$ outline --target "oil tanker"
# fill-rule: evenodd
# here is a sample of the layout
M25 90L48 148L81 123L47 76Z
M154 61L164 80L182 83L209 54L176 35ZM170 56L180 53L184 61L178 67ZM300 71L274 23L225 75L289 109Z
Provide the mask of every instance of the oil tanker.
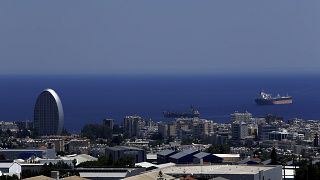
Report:
M288 104L292 104L293 102L293 97L288 95L286 96L281 96L278 94L277 96L273 96L270 94L264 92L260 92L258 96L255 100L255 102L259 105L273 105Z
M191 105L189 112L176 112L164 111L163 114L165 118L191 118L200 117L200 112L192 106Z

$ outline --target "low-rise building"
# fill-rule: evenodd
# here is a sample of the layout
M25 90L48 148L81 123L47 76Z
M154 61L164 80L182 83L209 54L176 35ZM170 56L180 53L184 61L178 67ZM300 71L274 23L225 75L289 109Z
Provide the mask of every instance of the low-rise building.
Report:
M140 174L145 171L145 168L76 168L76 171L79 172L80 177L97 180L116 179L123 179L127 177L134 176Z
M89 153L90 141L89 139L71 139L67 144L66 142L65 148L67 152L81 154L87 154Z
M22 171L21 170L21 165L19 163L15 162L0 162L0 174L3 175L10 175L8 176L17 175L19 178Z
M165 150L164 150L160 152L157 153L157 160L158 164L168 163L169 161L169 157L174 154L176 153L176 151L168 149L167 149Z
M219 157L212 155L214 154L204 152L200 152L196 154L195 154L193 159L193 163L196 164L204 164L217 163L221 163L223 160L224 159Z
M240 154L213 154L213 155L223 159L223 162L227 162L228 163L232 162L236 162L240 160Z
M137 148L133 147L123 146L117 146L113 147L108 147L105 149L105 153L106 157L111 158L114 160L112 161L117 161L122 158L128 156L132 157L134 158L134 162L137 163L146 161L146 154L144 150L142 149Z
M288 139L289 132L288 134L287 130L283 130L281 131L273 131L269 133L269 140L276 140L281 141L285 139Z
M50 156L53 153L47 152L51 150L52 149L0 149L0 155L3 155L6 160L23 159L25 160L33 156L43 158L41 157L55 158Z
M198 166L192 165L185 166L187 165L175 165L177 166L167 167L160 170L165 174L172 176L176 178L184 177L190 175L196 179L209 179L219 177L225 178L231 180L241 180L239 179L252 180L281 180L282 178L282 166L275 166L243 165L204 165Z
M169 157L169 161L177 164L188 164L193 163L193 155L197 154L199 152L198 150L188 149L189 150L185 150L172 155Z

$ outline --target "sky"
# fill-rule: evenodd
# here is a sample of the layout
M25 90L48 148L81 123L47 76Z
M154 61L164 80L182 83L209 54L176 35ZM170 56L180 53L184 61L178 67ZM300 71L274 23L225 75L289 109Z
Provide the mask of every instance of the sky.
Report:
M143 1L119 0L86 0L50 1L36 0L24 1L9 0L0 2L0 74L151 74L190 74L241 73L317 73L320 67L320 0L303 1L299 0L270 0L266 1L248 0L173 0L164 0L160 1L148 0Z

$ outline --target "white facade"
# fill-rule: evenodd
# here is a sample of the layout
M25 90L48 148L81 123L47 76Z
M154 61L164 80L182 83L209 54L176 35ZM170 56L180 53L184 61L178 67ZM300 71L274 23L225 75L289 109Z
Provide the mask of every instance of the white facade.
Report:
M5 163L0 163L0 169L1 175L8 175L12 176L13 175L18 175L16 176L20 177L21 171L21 165L16 162L12 162L8 163L9 162L3 162Z

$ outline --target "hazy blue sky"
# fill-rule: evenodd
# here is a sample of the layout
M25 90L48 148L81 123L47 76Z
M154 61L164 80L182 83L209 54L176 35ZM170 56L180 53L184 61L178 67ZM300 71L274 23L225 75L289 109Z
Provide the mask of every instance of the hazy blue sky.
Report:
M137 73L166 74L176 73L181 74L247 72L305 72L316 73L320 67L320 0L267 0L263 1L251 0L168 0L154 1L150 0L142 1L101 0L35 1L0 1L0 73L5 74L110 74L130 74Z

